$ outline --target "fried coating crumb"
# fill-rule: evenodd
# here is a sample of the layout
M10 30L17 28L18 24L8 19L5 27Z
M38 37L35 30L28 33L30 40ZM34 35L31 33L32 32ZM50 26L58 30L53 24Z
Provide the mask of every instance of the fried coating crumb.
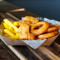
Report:
M31 16L27 16L23 18L23 20L28 21L32 23L37 23L39 20Z
M34 35L30 33L29 32L29 25L25 23L23 24L21 24L19 28L19 32L20 36L19 39L22 40L33 39L34 39Z

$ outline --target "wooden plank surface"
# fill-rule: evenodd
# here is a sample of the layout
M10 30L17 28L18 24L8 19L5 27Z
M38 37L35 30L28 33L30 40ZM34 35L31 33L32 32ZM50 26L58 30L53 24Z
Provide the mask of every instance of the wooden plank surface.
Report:
M27 59L27 60L60 60L60 40L59 40L60 38L56 39L56 42L54 42L50 47L39 47L38 49L35 50L29 47L29 46L11 46L9 48L1 41L1 44L0 44L0 57L1 57L0 60L19 60L19 58L17 58L17 56L15 55L16 54L16 51L21 53L19 53L20 55L19 56L20 56L20 59L22 59L22 58L26 60ZM10 12L10 10L14 10L14 9L17 9L18 7L15 6L5 2L4 0L3 2L0 2L1 4L0 6L3 6L3 8L0 8L0 10L1 12L6 12L7 13L7 12L18 18L19 20L22 16L26 16L27 15L27 16L34 16L34 17L37 17L38 16L26 10L23 11L19 11L19 12ZM10 8L6 6L9 6L13 8ZM12 51L11 50L9 50L9 48L12 49ZM14 52L14 49L17 50ZM2 53L2 52L4 52ZM3 4L2 3L3 3ZM7 8L6 8L7 7ZM19 8L20 9L20 8ZM11 16L10 16L11 17ZM60 36L59 36L60 37ZM6 52L5 52L6 51ZM13 52L12 52L13 51ZM14 52L14 53L13 52ZM15 53L15 54L14 54ZM17 53L18 54L18 53ZM20 56L21 55L21 56Z
M17 57L6 45L0 40L0 60L19 60Z
M9 12L9 11L21 8L22 7L18 7L14 5L4 1L0 1L0 11Z
M30 59L32 57L30 56L29 52L31 53L32 52L33 54L35 53L35 55L38 54L41 57L41 59L43 59L43 60L55 60L55 59L58 59L59 60L60 58L59 56L56 56L54 53L51 52L50 50L45 47L39 47L38 49L34 50L32 48L28 48L24 46L21 47L21 46L17 47L16 46L14 48L16 48L18 51L20 51L27 59ZM24 48L26 48L25 50ZM28 51L27 49L29 49ZM47 52L49 52L48 54ZM30 56L29 58L28 56ZM33 16L33 15L30 15ZM17 17L20 18L20 17ZM26 54L27 51L27 54ZM29 51L29 50L31 50ZM33 52L35 52L33 53ZM22 15L22 14L21 14ZM20 16L20 15L19 16ZM35 16L35 15L34 16ZM23 48L24 47L24 48ZM28 52L29 51L29 52ZM30 51L31 51L31 52ZM29 54L29 55L28 54ZM34 55L33 55L34 56ZM35 59L36 59L36 58Z

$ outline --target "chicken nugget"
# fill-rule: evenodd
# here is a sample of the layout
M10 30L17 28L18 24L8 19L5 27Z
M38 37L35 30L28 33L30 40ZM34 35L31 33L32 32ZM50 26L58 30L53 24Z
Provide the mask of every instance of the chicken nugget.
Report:
M20 26L18 31L20 35L19 39L23 40L28 38L27 33L29 33L29 25L28 25L24 23L25 24L21 24L21 26Z
M19 22L19 26L22 24L26 23L27 24L30 26L32 26L32 23L28 21L22 20Z
M27 16L23 18L23 20L31 22L31 23L35 23L39 21L39 20L31 16Z

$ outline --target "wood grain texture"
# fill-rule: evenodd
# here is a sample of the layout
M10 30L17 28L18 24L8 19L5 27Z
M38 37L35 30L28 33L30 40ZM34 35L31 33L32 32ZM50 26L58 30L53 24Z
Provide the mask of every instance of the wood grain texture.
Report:
M25 11L25 9L23 8L19 8L21 9L15 9L8 12L16 12L21 11Z
M46 47L55 54L60 57L60 45L58 43L54 42L50 47Z
M53 60L60 60L60 58L53 53L51 51L44 47L39 47L38 50L39 50L48 57Z
M20 47L19 46L17 50L20 51L27 59L30 59L31 58L31 59L34 59L34 57L33 58L29 57L30 56L30 54L27 55L25 52L29 53L30 52L31 53L32 52L32 53L35 54L32 52L32 50L35 51L35 53L36 53L35 56L36 56L37 52L38 54L41 57L41 59L43 59L43 60L59 60L60 58L57 56L49 50L46 48L45 47L40 47L37 50L34 50L30 48L29 49L27 52L26 49L28 49L24 46L24 48L23 49L21 49L21 46ZM16 49L17 47L15 47ZM26 48L25 50L24 48ZM29 51L29 50L31 50ZM29 52L28 52L29 51ZM30 51L31 51L31 52ZM32 55L31 55L32 56ZM34 56L34 55L33 55ZM36 58L35 59L36 59Z
M33 54L36 53L35 55L38 54L41 57L41 59L43 59L43 60L60 60L60 57L57 56L52 52L50 50L45 47L39 47L38 49L34 50L31 48L28 49L31 50L29 51L30 53L32 52L32 49L35 52ZM26 49L24 49L26 47L24 46L24 48L22 50L20 49L21 46L20 47L19 46L17 50L19 50L23 55L29 59L28 57L30 54L29 55L26 55L25 51L26 51L27 48ZM31 15L32 16L32 15ZM17 48L17 47L16 47ZM27 52L28 52L28 51ZM31 51L31 52L30 51ZM30 57L31 58L31 57ZM35 59L36 59L36 58Z
M6 45L0 40L0 60L19 60L17 57Z
M30 59L35 60L41 60L33 54L28 47L24 46L15 46L14 48L18 50L20 52L29 60L32 60Z
M50 47L39 47L38 49L35 50L27 46L12 46L14 49L16 49L16 51L21 52L19 53L21 56L23 56L28 59L27 60L60 60L60 45L59 44L60 44L60 40L59 40L60 38L59 39L57 38L55 42L57 42L57 43L54 43ZM0 2L0 6L1 7L0 10L0 11L5 13L5 12L8 12L13 15L14 17L17 17L18 19L21 19L21 17L24 17L24 16L34 16L34 17L39 17L36 14L34 14L26 10L25 11L19 11L19 12L9 12L10 11L15 9L19 9L19 7L16 6L8 3L4 1L3 2ZM0 40L0 60L20 60L19 58L17 58L17 56ZM1 6L2 6L2 7ZM11 17L11 16L10 16ZM14 19L14 18L13 18ZM20 53L21 53L21 54Z
M43 60L56 60L57 59L59 60L60 58L53 53L51 51L44 47L39 47L37 50L33 50L33 49L29 48L29 50L26 52L29 53L30 52L30 53L32 52L34 54L34 53L37 53L35 54L36 57L36 54L38 54L41 57L41 60L43 59ZM29 54L28 55L25 53L27 48L24 46L24 48L21 49L21 46L17 47L15 46L15 48L18 48L17 50L20 51L27 59L30 59L31 57L29 57L30 54ZM35 52L32 52L32 51L35 51ZM24 49L25 47L26 49ZM32 59L34 59L34 57ZM22 46L23 47L23 46ZM29 51L30 50L30 51ZM29 51L29 52L28 51ZM31 52L30 51L31 51ZM34 56L34 55L33 55ZM36 59L36 58L35 59Z

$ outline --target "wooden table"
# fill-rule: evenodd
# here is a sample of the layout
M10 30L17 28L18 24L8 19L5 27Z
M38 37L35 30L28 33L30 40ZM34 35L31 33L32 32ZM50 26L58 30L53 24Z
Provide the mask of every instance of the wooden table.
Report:
M35 50L27 46L13 46L13 48L17 50L20 55L19 54L20 58L13 53L0 39L0 60L21 60L19 59L24 60L60 60L60 37L59 39L60 35L50 47L39 47L39 48ZM15 17L14 18L18 20L23 16L27 16L25 15L30 16L35 16L35 17L39 16L28 11L23 8L18 7L9 3L4 1L0 1L0 12L3 12L10 16L11 18ZM17 9L19 10L16 10ZM11 14L12 14L12 15L11 16ZM12 16L13 14L13 17ZM18 18L16 18L16 17L17 17Z

